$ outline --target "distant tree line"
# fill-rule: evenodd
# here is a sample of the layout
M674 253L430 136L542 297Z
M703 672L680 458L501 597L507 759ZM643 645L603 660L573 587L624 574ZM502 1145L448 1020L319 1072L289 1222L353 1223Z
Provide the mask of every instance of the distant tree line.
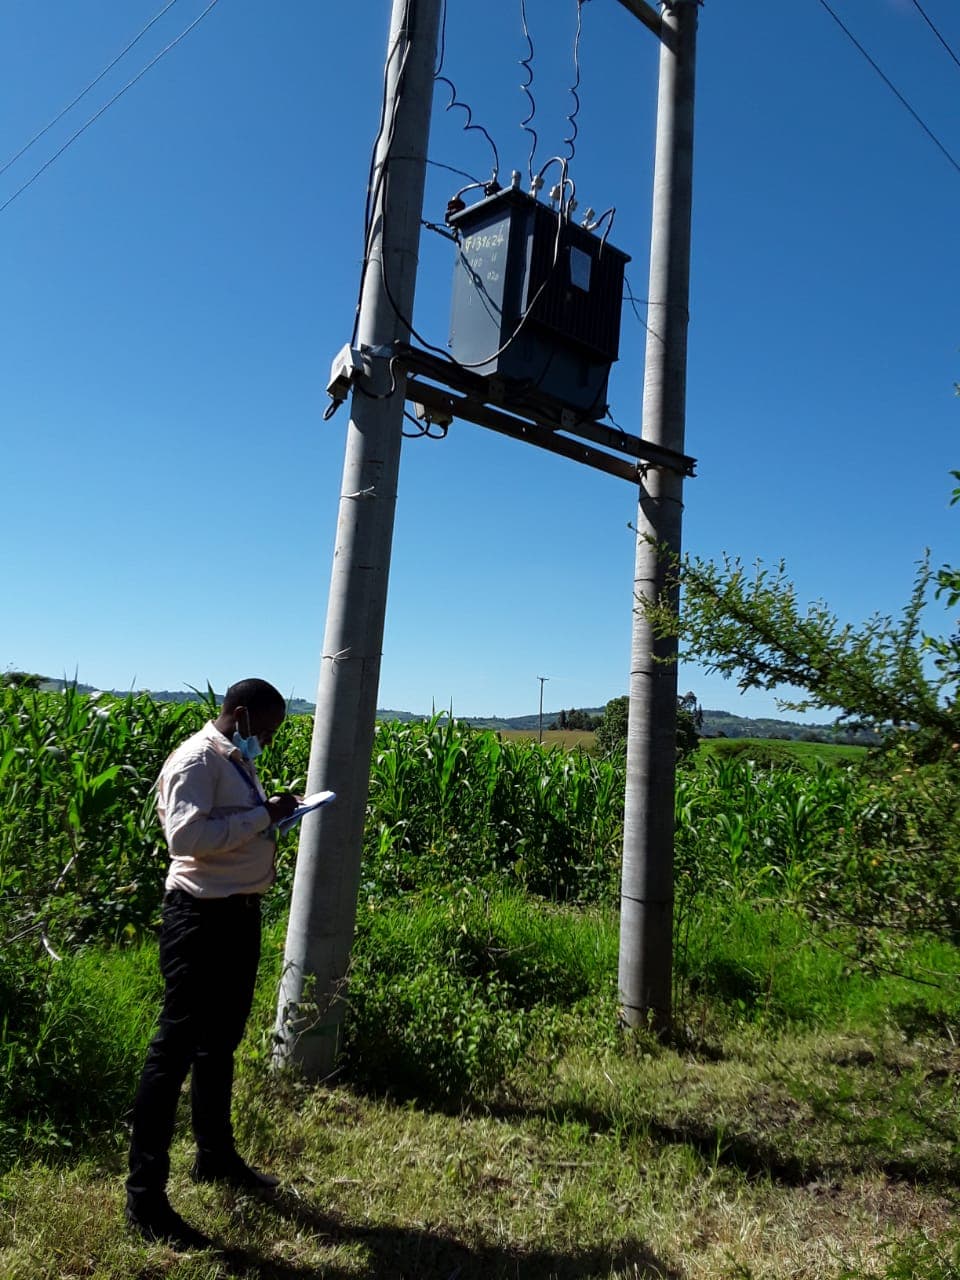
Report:
M562 710L548 728L554 730L581 730L592 731L596 730L604 716L592 716L588 711L581 709Z

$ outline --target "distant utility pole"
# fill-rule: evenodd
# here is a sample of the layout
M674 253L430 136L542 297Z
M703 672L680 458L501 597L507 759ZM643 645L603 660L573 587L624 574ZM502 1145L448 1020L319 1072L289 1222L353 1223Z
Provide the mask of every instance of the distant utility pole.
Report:
M396 342L408 340L413 307L441 0L394 0L388 49L383 122L371 180L371 209L357 337L366 370L353 388L307 785L307 790L331 789L337 802L305 818L300 838L277 1015L277 1059L294 1063L311 1078L333 1070L343 1009L341 998L354 933L362 841L376 713L389 567L397 491L406 377L391 358Z
M549 677L537 676L540 683L539 710L539 718L538 743L542 744L543 726L543 693L544 683L549 680Z
M671 1023L674 808L676 744L677 643L654 636L642 603L666 599L676 606L675 568L681 551L683 474L668 467L652 467L641 479L637 528L622 882L619 987L626 1024L639 1025L650 1019L657 1030L667 1030ZM641 0L620 0L660 37L659 84L649 287L649 328L646 347L641 437L682 455L684 448L686 373L693 160L695 53L699 0L665 0L661 16Z

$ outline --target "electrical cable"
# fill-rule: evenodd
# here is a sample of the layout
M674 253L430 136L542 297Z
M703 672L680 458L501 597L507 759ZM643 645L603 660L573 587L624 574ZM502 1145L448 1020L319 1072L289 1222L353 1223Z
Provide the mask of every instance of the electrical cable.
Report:
M818 1L834 20L895 96L955 169L960 173L960 164L890 80L875 61L825 0Z
M458 100L456 87L450 79L443 75L436 75L434 78L436 82L446 84L451 92L450 101L446 104L445 112L457 107L466 112L467 119L463 127L464 131L480 131L489 143L493 154L493 171L489 181L491 185L497 182L500 162L497 147L488 131L481 125L473 124L472 111L468 104Z
M435 233L452 242L459 245L460 241L458 235L451 231L446 227L421 218L421 226L425 229Z
M400 44L400 33L388 52L384 70L381 109L377 133L373 145L368 173L367 192L364 215L364 249L350 346L356 346L360 319L363 292L369 261L373 213L385 180L390 158L389 152L394 133L410 47L408 42L403 52L397 78L397 90L394 96L394 108L384 153L384 159L378 170L377 159L386 124L387 88L391 64ZM409 12L409 3L399 31L405 30Z
M530 106L529 114L520 124L521 129L530 134L532 139L531 149L528 158L528 172L531 184L533 184L533 168L538 140L537 132L530 126L536 114L536 104L531 89L534 78L534 74L532 62L534 55L534 45L530 35L526 17L525 0L520 0L520 11L522 28L528 47L528 53L526 58L520 59L520 65L524 67L528 73L528 79L519 87L529 100Z
M581 101L578 91L581 83L580 44L582 29L582 16L583 6L588 0L577 0L577 20L574 50L575 82L570 89L570 93L574 100L575 105L573 110L567 117L571 127L570 136L564 138L563 142L569 149L568 161L573 161L575 153L575 143L578 133L577 117L581 107Z
M434 78L439 77L444 65L446 46L447 0L443 0L440 21L438 45L438 55L434 73Z
M78 104L87 93L99 83L178 0L169 0L164 6L133 38L100 73L83 88L64 108L36 133L11 157L0 168L0 177L74 107Z
M373 392L366 389L358 382L354 383L356 390L367 399L374 400L381 400L390 398L396 393L398 386L396 365L397 367L398 356L391 356L388 367L392 384L386 392Z
M914 6L920 14L938 40L959 68L960 66L960 59L934 24L920 4L918 0L911 0Z
M639 312L637 304L650 305L649 299L637 298L634 294L625 272L624 277L625 291L624 298L630 303L635 316L649 335L664 343L662 336L653 329Z
M472 113L468 105L458 100L455 86L449 78L441 74L445 60L446 42L447 0L443 0L441 12L438 45L438 57L434 73L434 80L443 82L449 86L451 91L451 99L444 110L448 111L456 105L467 112L467 122L464 126L464 130L477 129L483 133L490 145L494 156L494 167L490 183L496 183L499 171L499 158L496 146L487 130L481 126L472 124Z
M426 438L434 440L442 440L446 438L449 429L448 425L441 424L437 433L430 431L431 422L422 423L412 414L404 408L403 414L404 418L413 423L417 430L413 432L400 430L404 438Z
M470 181L477 187L481 187L485 184L473 175L465 171L445 163L427 159L426 163L431 166L445 170L466 178ZM408 159L411 157L403 157L397 156L396 159Z
M557 186L559 193L559 207L561 216L568 219L570 215L570 202L575 196L575 184L568 174L568 158L555 156L545 162L535 176L531 180L531 185L539 189L543 184L543 177L548 168L553 164L559 164L561 168L561 176ZM569 184L571 190L569 198L565 201L563 197L563 193Z
M607 226L601 238L600 247L600 253L601 253L611 232L616 213L616 206L611 206L591 222L587 229L592 232L596 230L605 220L609 219Z
M423 424L412 414L405 407L403 413L403 417L417 428L415 431L411 432L401 429L401 433L404 438L421 438L427 435L429 424Z
M190 33L217 4L219 0L210 0L205 9L172 41L167 45L91 117L28 179L0 205L0 214L39 178L71 145L158 62Z

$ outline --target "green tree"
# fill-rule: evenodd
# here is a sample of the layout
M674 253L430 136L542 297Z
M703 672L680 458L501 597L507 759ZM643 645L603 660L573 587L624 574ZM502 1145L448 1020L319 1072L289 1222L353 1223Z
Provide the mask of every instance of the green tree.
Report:
M850 722L888 734L901 728L921 729L925 740L947 749L960 739L960 706L956 700L960 671L960 631L941 638L927 635L920 624L932 592L952 606L960 601L960 570L948 565L934 572L927 552L918 565L912 593L899 619L876 614L859 627L841 622L822 600L802 608L782 560L772 571L759 562L749 571L740 560L724 556L720 563L687 556L678 570L682 591L681 619L665 604L648 607L658 633L679 635L683 656L701 661L709 671L736 678L738 688L774 691L790 685L799 691L796 697L777 699L782 708L801 712L813 708L837 712L838 723ZM951 501L960 502L960 487L956 488Z
M609 701L596 725L596 747L599 754L609 758L626 753L629 697L623 696ZM677 714L677 760L685 759L697 746L703 722L703 713L694 693L689 692L678 699Z
M677 757L680 762L689 756L697 747L703 726L703 712L693 692L688 692L678 698L676 735L677 743Z
M0 684L25 689L38 689L45 679L41 674L10 670L0 674Z
M629 698L625 695L608 701L595 732L595 744L598 753L609 758L626 751Z

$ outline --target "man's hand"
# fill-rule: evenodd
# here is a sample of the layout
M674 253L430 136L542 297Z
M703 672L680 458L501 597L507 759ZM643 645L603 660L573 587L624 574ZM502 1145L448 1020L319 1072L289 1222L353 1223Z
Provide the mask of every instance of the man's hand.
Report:
M298 799L293 793L283 793L270 797L265 803L272 822L275 824L292 815L298 804Z

